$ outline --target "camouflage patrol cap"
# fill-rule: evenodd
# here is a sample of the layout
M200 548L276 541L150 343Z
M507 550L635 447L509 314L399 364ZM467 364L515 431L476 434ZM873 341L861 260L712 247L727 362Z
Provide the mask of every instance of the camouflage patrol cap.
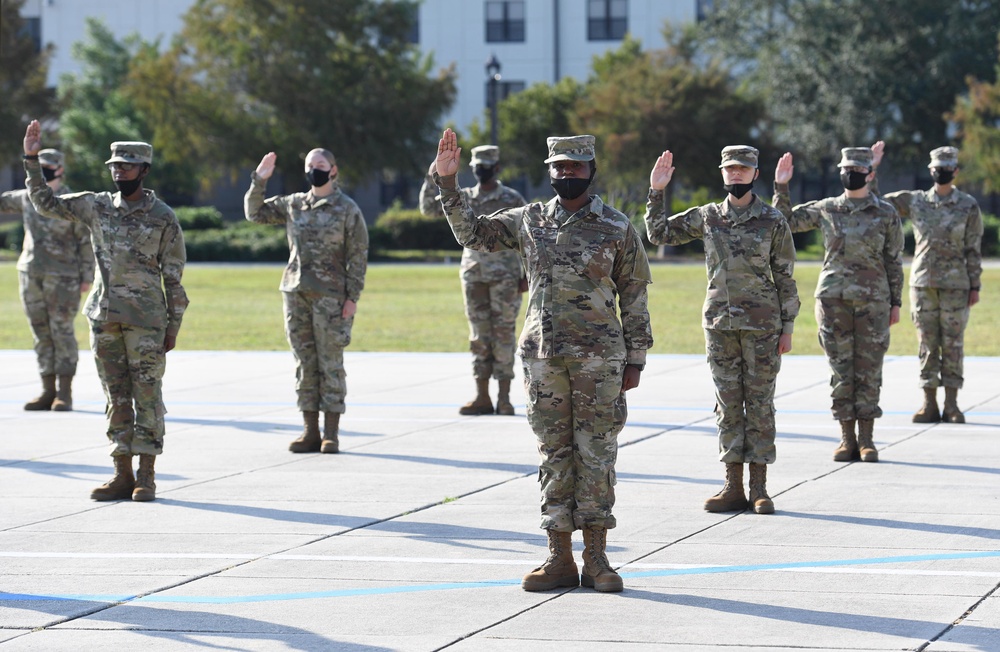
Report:
M758 166L759 151L755 148L745 145L734 145L725 147L721 153L721 163L718 168L739 165L756 169Z
M956 147L944 146L935 149L930 152L931 161L928 167L931 168L937 167L948 168L954 168L958 167L958 157L959 151Z
M837 167L854 167L873 168L873 150L869 147L848 147L842 149L842 158Z
M141 163L152 164L153 149L151 145L147 143L138 141L117 141L112 143L110 147L112 155L110 159L105 162L106 165L114 162L133 163Z
M38 156L40 164L49 166L60 167L64 165L64 155L61 151L50 148L49 148L38 151Z
M475 165L494 166L499 162L499 147L492 145L485 145L472 148L470 165L475 166Z
M553 162L566 160L581 161L591 161L595 159L595 144L596 140L593 135L580 135L568 137L548 137L547 141L549 156L544 162L548 164Z

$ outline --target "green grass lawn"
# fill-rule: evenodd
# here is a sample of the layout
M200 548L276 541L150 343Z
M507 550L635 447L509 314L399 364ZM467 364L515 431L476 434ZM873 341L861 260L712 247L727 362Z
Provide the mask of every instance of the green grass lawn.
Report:
M359 303L350 351L467 351L468 328L464 316L458 264L425 265L405 264L374 264L369 267L366 288ZM191 301L178 341L179 350L286 350L279 285L282 265L220 265L200 264L187 267L183 281ZM706 284L704 267L700 262L687 264L654 264L649 303L655 343L652 353L704 353L701 311ZM974 308L966 336L967 355L1000 356L1000 339L995 328L1000 321L1000 268L990 267L984 271L982 302ZM0 263L0 349L31 349L31 337L17 294L17 274L13 263ZM795 270L803 306L797 321L792 353L821 354L816 335L813 292L819 270L818 264L802 263ZM903 319L892 331L890 355L916 355L915 330L908 316L908 298L904 292ZM78 316L77 331L81 347L89 347L85 317Z

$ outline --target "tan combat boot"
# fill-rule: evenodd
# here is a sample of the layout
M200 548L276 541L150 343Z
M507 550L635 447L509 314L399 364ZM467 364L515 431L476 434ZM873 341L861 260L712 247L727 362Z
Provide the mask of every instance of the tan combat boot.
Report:
M155 498L155 472L154 468L155 464L156 456L148 454L139 454L139 466L136 476L136 482L135 487L132 493L132 500L139 502L153 501Z
M749 501L752 505L755 512L759 514L774 514L774 509L773 502L767 493L766 484L767 464L749 463Z
M122 500L131 498L135 483L132 467L132 455L117 455L113 457L115 469L115 475L111 480L97 488L93 489L90 496L92 500L101 501Z
M923 404L917 412L912 416L912 422L917 423L937 423L941 421L941 416L936 399L936 388L932 387L923 387L924 396L924 400Z
M42 394L28 402L24 406L24 410L29 411L46 411L50 410L57 394L56 389L56 379L54 374L41 375L43 390Z
M945 400L943 408L942 421L950 423L965 423L965 419L964 415L959 408L957 404L957 400L958 388L954 387L945 387Z
M841 428L842 438L841 443L835 451L833 456L833 460L839 462L848 462L860 460L860 456L857 439L855 433L855 419L838 421Z
M743 463L726 463L726 482L722 490L714 496L706 500L704 507L705 511L714 512L742 511L747 508L748 504L743 487Z
M496 414L501 415L511 416L515 414L515 410L509 399L510 387L511 383L510 379L502 379L498 381L499 387L496 408Z
M583 529L584 541L584 550L583 555L584 563L581 578L581 584L586 587L590 587L600 592L621 592L623 588L622 578L612 568L605 554L607 529L603 527L588 527Z
M462 415L485 415L494 413L494 408L488 393L489 378L485 379L476 379L477 395L474 399L460 408L459 413Z
M532 592L567 587L575 587L579 585L580 579L577 566L574 560L572 552L572 533L547 529L549 556L543 564L525 576L522 581L523 590Z
M858 442L860 458L862 462L878 462L878 452L875 447L873 441L873 435L874 419L858 419Z
M332 412L324 412L324 432L320 450L321 453L339 453L339 427L340 413Z
M321 448L321 437L319 427L319 411L308 411L303 413L303 418L304 426L302 435L289 445L289 451L294 453L315 452L319 452Z
M52 411L72 411L73 407L72 394L72 385L73 375L58 375L58 388L56 397L52 404Z

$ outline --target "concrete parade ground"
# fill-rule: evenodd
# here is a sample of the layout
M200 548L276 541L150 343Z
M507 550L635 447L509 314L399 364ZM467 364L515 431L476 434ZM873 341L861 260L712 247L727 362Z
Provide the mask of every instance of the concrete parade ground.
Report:
M456 408L473 396L469 354L347 353L348 409L341 422L341 454L289 454L286 446L302 429L295 406L293 358L289 352L178 352L169 353L163 396L168 409L165 451L157 462L157 501L94 503L88 493L113 474L104 433L104 402L91 354L82 351L73 413L26 413L21 406L40 391L33 351L0 351L0 652L70 650L253 650L450 651L855 650L1000 651L1000 358L969 358L960 402L969 423L919 425L910 420L920 401L916 356L887 358L882 400L885 416L876 423L877 464L832 462L840 431L829 415L829 375L823 357L787 355L777 385L778 458L767 476L776 514L707 514L701 504L723 486L724 466L718 460L711 377L702 355L651 355L639 387L629 393L629 422L619 438L616 528L608 532L608 557L624 578L625 592L606 595L584 588L524 593L519 580L548 554L539 521L536 442L526 422L520 376L513 385L516 416L461 417ZM580 533L574 536L576 563L582 563Z

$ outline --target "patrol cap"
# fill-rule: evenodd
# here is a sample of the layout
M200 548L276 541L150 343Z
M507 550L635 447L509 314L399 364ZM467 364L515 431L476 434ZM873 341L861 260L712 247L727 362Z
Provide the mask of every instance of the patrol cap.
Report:
M754 169L758 168L758 162L759 152L756 148L745 145L734 145L723 148L721 155L721 161L720 168L738 165L749 167Z
M841 150L842 158L837 167L854 167L873 168L873 153L871 147L848 147Z
M958 157L959 151L956 147L944 146L935 149L930 152L931 161L928 167L931 168L937 167L948 168L954 168L958 167Z
M112 143L110 147L112 155L110 159L104 163L107 165L114 162L131 163L142 163L151 164L153 153L153 147L148 143L137 141L117 141Z
M64 155L61 151L50 148L49 148L38 151L38 158L41 165L60 167L64 165Z
M595 144L596 140L593 135L579 135L568 137L548 137L547 141L549 157L543 161L547 164L558 161L568 160L577 161L591 161L595 159Z
M494 166L499 162L499 147L494 145L484 145L475 147L471 149L471 158L470 165L475 166L475 165Z

